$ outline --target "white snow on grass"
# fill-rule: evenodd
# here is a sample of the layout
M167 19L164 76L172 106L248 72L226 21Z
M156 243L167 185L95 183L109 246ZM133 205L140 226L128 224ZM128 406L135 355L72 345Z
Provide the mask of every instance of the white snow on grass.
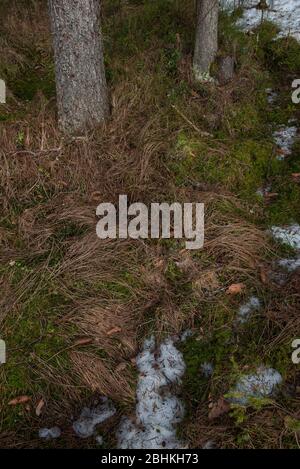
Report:
M243 305L239 308L238 315L238 321L241 323L245 323L249 317L251 313L260 309L261 305L260 301L257 297L253 296L248 300L248 302Z
M256 191L256 194L261 197L265 197L266 196L270 193L272 189L271 185L268 185L268 186L260 188Z
M267 368L261 365L257 370L255 374L251 374L243 376L240 379L233 390L229 394L230 396L229 401L234 404L245 405L249 404L252 398L262 398L271 397L274 393L279 384L282 382L282 377L279 372L272 368Z
M102 397L99 404L93 408L84 407L78 420L73 423L73 428L77 436L81 438L86 438L90 437L95 434L96 426L102 423L106 420L113 416L117 412L110 400L105 397Z
M289 272L293 272L300 268L300 258L296 258L294 259L283 259L278 261L278 265L283 268Z
M104 441L102 436L101 435L97 435L95 438L96 443L99 445L103 445Z
M208 378L212 376L214 369L212 363L208 362L204 362L201 366L201 370L204 377Z
M184 444L176 437L176 426L182 419L184 415L184 408L182 404L172 393L171 386L180 383L185 371L185 365L182 354L176 348L174 344L174 340L170 338L164 341L159 348L156 348L155 339L152 337L145 341L143 349L137 358L137 367L139 371L139 377L137 387L137 394L136 417L135 422L127 418L122 419L117 435L118 441L118 447L121 449L177 449L184 448Z
M277 156L277 160L282 160L287 156L292 155L292 150L295 140L297 136L298 129L295 125L287 126L284 125L279 127L279 129L273 133L273 136L275 143L278 147L281 150L282 154Z
M43 428L39 430L39 437L43 439L48 440L59 438L61 435L61 431L59 427L55 426L56 427L48 428Z
M273 90L274 89L268 88L265 90L267 94L267 100L269 104L274 104L276 101L278 97L278 93Z
M291 35L300 41L300 4L299 0L267 0L267 2L271 8L264 12L264 19L271 21L277 24L281 31L278 36L281 37ZM262 22L262 11L256 8L260 0L245 0L244 4L246 7L242 18L237 22L241 27L247 31L255 28ZM234 7L234 0L223 0L223 4L227 7L231 9Z
M192 337L194 333L193 332L192 330L188 329L186 330L182 333L182 334L180 338L181 342L186 342L187 340L188 339Z
M292 225L285 228L273 226L271 229L272 234L275 239L297 250L300 250L300 227L297 223Z

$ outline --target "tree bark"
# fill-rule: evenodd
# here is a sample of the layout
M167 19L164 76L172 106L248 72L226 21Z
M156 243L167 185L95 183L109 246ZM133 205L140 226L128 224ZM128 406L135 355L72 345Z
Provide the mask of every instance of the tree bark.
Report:
M109 107L103 55L103 49L100 20L100 0L48 0L52 28L55 60L57 100L59 123L64 132L73 134L99 123L109 116Z
M196 38L193 65L194 75L196 79L200 81L209 77L210 69L211 65L216 57L218 49L218 20L219 4L218 0L197 0L197 21Z

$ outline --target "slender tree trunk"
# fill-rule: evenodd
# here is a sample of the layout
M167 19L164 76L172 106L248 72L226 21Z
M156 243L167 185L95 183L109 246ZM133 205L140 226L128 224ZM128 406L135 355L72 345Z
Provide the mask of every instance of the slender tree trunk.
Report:
M71 134L85 129L104 120L109 115L109 107L103 55L103 48L100 24L100 0L48 0L52 27L55 59L57 99L59 122L63 131Z
M193 64L194 75L197 80L202 80L209 77L210 67L216 57L218 49L218 20L219 4L218 0L197 0L197 24L195 48Z

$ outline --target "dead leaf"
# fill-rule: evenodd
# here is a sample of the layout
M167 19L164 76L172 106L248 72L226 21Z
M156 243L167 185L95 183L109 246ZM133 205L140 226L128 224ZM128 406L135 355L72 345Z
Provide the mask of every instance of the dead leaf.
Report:
M45 404L44 400L42 399L40 399L36 407L35 412L37 416L40 416L43 408Z
M79 339L74 342L74 346L82 346L90 344L93 342L93 339L89 338L82 338L80 339Z
M262 267L260 270L260 277L263 284L266 284L267 282L268 277L267 274L266 270Z
M156 268L160 268L159 269L164 267L165 263L165 260L163 259L157 259L154 261L154 265Z
M217 418L229 412L230 408L230 404L229 403L225 401L224 397L221 397L219 400L211 405L210 408L211 409L208 416L209 420L212 420Z
M200 96L196 91L192 90L190 91L192 92L190 92L193 98L197 98L196 99L200 97Z
M284 157L286 157L288 155L288 151L285 149L279 148L279 146L276 150L276 153Z
M123 331L122 330L120 327L116 327L114 328L113 328L107 332L108 337L109 336L114 335Z
M120 363L116 368L116 372L120 372L124 371L127 367L127 363L123 362L124 363Z
M227 293L228 294L232 295L236 295L241 293L244 288L245 290L245 284L241 283L236 283L238 284L233 284L228 288Z
M30 401L31 399L31 397L24 395L25 396L20 396L9 401L8 405L14 406L20 404L24 404Z
M92 193L91 196L91 201L97 201L102 198L100 197L103 195L100 191L96 191Z
M273 199L278 197L279 193L275 193L269 192L267 194L266 192L264 196L265 198L266 199Z

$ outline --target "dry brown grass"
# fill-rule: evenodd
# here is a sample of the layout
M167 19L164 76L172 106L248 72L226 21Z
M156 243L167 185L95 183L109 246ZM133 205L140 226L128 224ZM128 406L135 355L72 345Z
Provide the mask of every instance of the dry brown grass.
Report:
M3 289L2 306L3 317L13 307L17 308L32 291L43 272L47 272L58 282L59 290L73 301L74 308L68 307L68 316L81 330L100 341L101 346L114 358L137 349L137 336L148 322L143 309L154 315L154 331L178 332L185 325L194 323L193 311L189 318L180 310L175 293L165 276L168 260L175 256L157 247L152 247L147 243L130 241L126 242L100 241L95 234L95 207L103 201L117 202L118 194L127 193L130 201L142 200L146 202L161 199L166 193L176 198L176 189L171 183L169 188L164 182L168 179L164 165L160 159L162 150L168 143L162 139L159 118L151 118L152 112L140 114L147 104L142 98L148 94L142 90L131 93L129 84L123 84L114 94L114 113L110 124L81 139L64 140L55 128L54 115L44 108L43 100L37 99L25 125L27 138L23 149L16 148L17 135L24 124L2 124L1 173L3 215L14 222L8 230L2 230L2 242L5 249L0 257L4 265L15 259L26 259L32 261L42 255L46 255L46 260L24 278L13 290L9 278L2 278ZM223 268L247 272L253 276L256 268L256 262L265 246L265 239L260 231L236 218L229 220L221 217L213 208L216 199L221 199L220 195L195 191L191 200L189 190L185 195L181 190L177 193L179 200L207 201L207 209L209 216L207 220L205 252L214 256ZM115 304L115 298L104 291L100 303L95 294L95 286L102 282L121 282L120 275L123 271L130 272L137 279L136 284L123 282L133 298L130 304ZM67 238L57 242L54 237L68 222L85 231L83 235ZM129 342L120 347L106 332L113 327L120 327ZM61 262L54 267L49 267L53 246L58 244L62 257ZM191 259L194 279L202 270L201 262ZM16 216L13 207L17 204L20 208ZM82 289L77 286L82 280L85 284ZM14 245L17 238L22 241Z
M71 360L74 366L75 371L86 386L91 390L105 396L109 396L114 400L123 404L133 403L135 399L135 382L132 371L128 370L128 366L121 370L117 367L113 368L109 362L94 355L81 352L71 352Z
M241 277L257 285L259 281L258 267L269 248L265 234L236 213L244 205L227 191L204 183L201 187L177 187L166 163L179 132L191 129L190 123L197 119L199 130L213 130L227 121L226 110L234 100L236 83L205 96L190 95L184 111L188 121L174 111L165 117L161 103L165 98L151 72L155 68L155 49L148 54L149 75L143 76L132 66L130 75L112 89L112 117L105 125L75 139L63 137L57 129L54 103L38 95L32 103L9 102L10 109L23 112L23 116L13 122L1 123L0 176L3 225L0 229L0 262L5 268L0 274L1 300L0 321L5 331L7 316L12 315L21 321L23 307L48 284L69 301L59 306L55 323L60 335L65 338L70 360L69 372L35 356L34 371L36 378L61 388L61 399L49 403L49 413L67 420L76 402L81 400L85 390L107 395L122 404L131 405L135 396L134 359L145 336L153 331L159 336L179 333L185 327L193 327L197 319L201 319L201 308L207 301L222 304L226 287ZM203 252L198 256L183 251L180 242L167 246L161 243L138 241L101 241L96 236L96 207L101 201L117 203L119 194L127 194L129 202L142 201L147 204L153 201L170 200L204 202L206 206L206 239ZM27 49L37 34L46 53L50 53L49 36L46 15L40 15L37 2L31 18L20 18L16 9L6 24L8 38L5 47L5 60L23 67L25 58L9 50L8 44L23 44ZM222 444L230 446L230 435L226 438L226 424L210 427L200 408L195 423L189 429L190 444L200 445L212 436L225 434ZM30 267L19 281L15 282L13 272L7 268L10 262L20 260ZM208 153L226 159L227 151L226 142L215 141ZM92 340L87 351L77 350L74 341L78 334ZM247 70L241 70L237 78L241 94L248 86ZM169 275L170 264L176 264L183 277L173 282ZM6 446L19 443L15 435L5 434L1 443ZM181 74L188 74L190 57L185 56L180 66ZM233 209L225 215L218 206L223 201L230 203ZM207 330L214 326L214 317L207 319ZM76 327L76 337L69 332L69 325ZM196 299L198 306L190 305L191 299ZM19 143L20 132L25 136ZM193 287L189 290L183 290L188 285Z

